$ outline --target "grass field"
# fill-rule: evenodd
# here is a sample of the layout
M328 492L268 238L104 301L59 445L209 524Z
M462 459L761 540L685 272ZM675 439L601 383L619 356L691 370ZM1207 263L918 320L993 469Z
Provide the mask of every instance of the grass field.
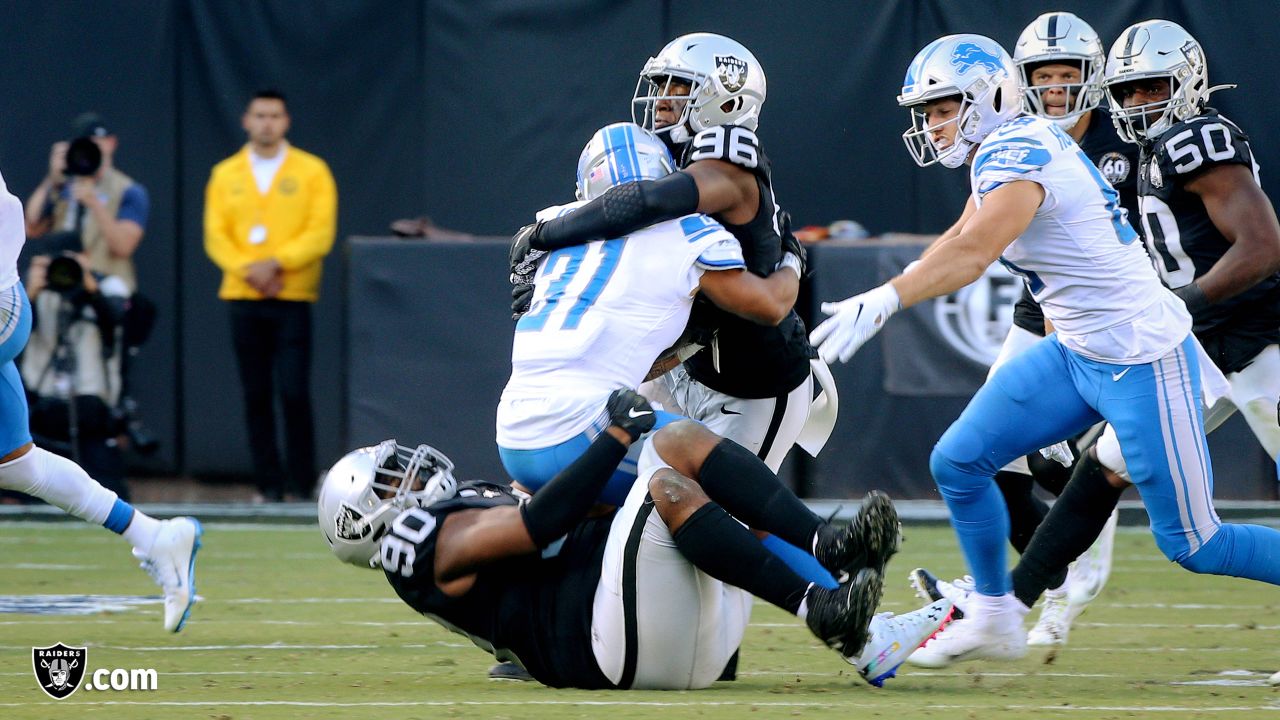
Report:
M85 616L0 614L0 718L398 718L729 718L777 716L966 720L978 718L1280 717L1280 689L1267 686L1265 678L1279 667L1280 594L1275 588L1240 580L1194 576L1162 560L1146 531L1120 529L1112 582L1072 632L1071 645L1054 654L1034 650L1025 660L1010 664L968 663L946 671L905 671L880 691L868 686L792 618L759 603L744 644L739 680L699 692L581 692L486 680L490 657L399 604L380 575L342 566L332 559L314 527L207 526L197 577L201 601L181 635L163 634L158 603ZM94 594L135 596L155 592L148 578L133 567L126 544L100 529L69 523L0 526L0 595ZM49 700L37 686L31 671L31 646L89 646L88 668L155 668L160 688L152 692L79 691L64 701ZM904 577L916 565L925 564L947 578L962 568L949 528L908 526L903 551L890 565L885 608L902 612L915 606Z

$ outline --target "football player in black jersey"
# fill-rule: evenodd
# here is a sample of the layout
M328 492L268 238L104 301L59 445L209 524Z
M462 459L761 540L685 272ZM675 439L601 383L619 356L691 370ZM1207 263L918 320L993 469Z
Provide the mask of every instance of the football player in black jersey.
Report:
M942 622L951 605L944 601L901 616L872 616L882 590L880 572L897 545L896 514L863 513L846 529L836 529L813 514L750 452L688 420L666 426L650 437L657 453L676 462L649 466L620 510L591 514L594 501L633 442L655 425L652 405L632 390L617 390L608 401L609 426L578 459L532 497L515 495L509 486L454 480L451 461L431 447L406 448L389 441L348 454L327 473L320 491L319 522L326 539L339 559L359 566L380 568L404 602L502 659L520 663L537 680L554 687L692 689L712 685L741 640L748 621L749 591L802 618L813 632L873 682L879 682ZM795 574L761 545L736 517L810 548L831 570L852 575L834 591L818 587ZM749 458L747 473L731 459Z
M1280 451L1280 431L1275 413L1280 384L1280 223L1268 198L1261 190L1247 136L1235 124L1207 105L1210 88L1202 46L1183 28L1167 20L1150 20L1130 26L1118 37L1109 54L1104 80L1118 134L1140 148L1138 191L1146 245L1162 278L1186 302L1194 321L1194 332L1214 366L1201 369L1206 389L1204 427L1211 431L1239 408L1272 458ZM1015 595L1028 606L1062 581L1068 563L1087 548L1106 524L1127 483L1124 460L1113 433L1104 433L1094 452L1083 456L1066 488L1034 536L1011 575ZM1227 383L1218 402L1209 397L1210 375L1225 373Z
M755 133L767 90L762 67L748 48L729 38L706 32L678 37L644 64L633 101L633 120L665 139L682 169L659 180L622 184L567 216L528 226L514 239L512 255L517 314L528 297L521 289L537 266L525 260L528 249L547 250L625 235L654 223L696 212L710 214L740 241L749 272L769 276L788 251L803 259L806 253L790 231L790 217L775 203L770 164ZM806 328L794 309L777 327L765 327L737 317L701 299L694 306L687 335L691 340L668 366L669 373L653 383L662 396L679 407L666 409L700 421L718 434L748 447L776 471L805 430L804 448L816 456L834 425L837 404L835 382L808 342ZM769 536L764 543L803 576L828 588L836 581L802 551ZM816 376L824 394L815 401L813 384ZM825 409L810 417L810 407Z

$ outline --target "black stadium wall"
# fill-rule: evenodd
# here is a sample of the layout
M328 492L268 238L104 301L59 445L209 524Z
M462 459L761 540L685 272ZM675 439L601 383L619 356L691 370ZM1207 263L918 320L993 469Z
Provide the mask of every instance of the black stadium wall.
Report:
M1280 161L1280 131L1270 110L1280 49L1269 36L1278 16L1274 2L1088 1L678 2L673 0L417 1L284 0L234 4L218 0L121 0L110 4L5 0L0 35L7 71L0 75L0 168L10 189L25 198L45 173L49 144L66 137L72 117L90 108L103 114L121 140L117 165L150 188L153 216L137 258L141 286L161 307L159 326L143 353L135 382L144 418L164 445L144 470L212 477L244 474L250 467L225 309L215 297L219 276L202 251L203 189L212 165L242 145L239 116L251 91L279 87L289 96L293 143L328 160L339 185L339 242L329 260L316 318L314 386L319 462L328 464L351 442L370 440L346 425L357 414L345 397L376 411L380 395L432 397L432 364L412 362L425 347L457 345L440 333L490 326L506 310L502 263L467 262L447 273L453 293L473 293L470 302L444 301L418 281L420 303L486 315L483 320L404 312L428 324L396 325L396 307L365 308L347 303L348 236L382 235L393 218L429 214L438 224L481 235L506 236L542 207L571 197L576 155L595 127L630 117L629 103L642 62L676 34L705 30L728 34L751 48L768 73L769 94L759 135L774 164L778 198L801 226L854 218L873 232L937 233L956 216L965 198L965 172L915 168L900 142L908 117L894 102L906 66L917 49L943 33L979 31L1011 47L1021 28L1042 11L1068 9L1090 21L1108 43L1130 22L1161 16L1183 23L1205 46L1212 83L1239 83L1213 103L1250 132L1265 186ZM378 385L348 376L352 338L368 336L371 325L386 329L363 351L405 357ZM490 425L458 433L464 446L441 444L480 474L496 468ZM451 408L426 406L417 422L401 418L402 441L430 440L436 423L450 425ZM827 494L839 493L838 469L799 474ZM912 400L899 403L911 413L959 412L960 399L936 406ZM388 277L410 282L440 274L401 263ZM885 397L856 397L850 386L843 408L886 405ZM839 449L830 462L854 466L862 445ZM819 294L856 290L831 280ZM844 416L836 435L862 431ZM477 388L475 397L495 398L500 386ZM1270 496L1274 488L1258 485L1245 495ZM492 384L491 368L475 380ZM505 341L483 344L504 353Z

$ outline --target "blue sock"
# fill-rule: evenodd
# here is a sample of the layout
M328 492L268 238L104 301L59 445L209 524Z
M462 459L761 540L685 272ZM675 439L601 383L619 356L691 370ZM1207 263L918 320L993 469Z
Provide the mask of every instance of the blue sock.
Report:
M129 503L117 498L105 521L103 522L103 526L109 530L117 534L122 534L129 525L133 518L135 510Z
M780 559L795 573L809 582L826 589L835 589L839 586L832 574L825 568L809 553L770 534L761 541L764 547Z

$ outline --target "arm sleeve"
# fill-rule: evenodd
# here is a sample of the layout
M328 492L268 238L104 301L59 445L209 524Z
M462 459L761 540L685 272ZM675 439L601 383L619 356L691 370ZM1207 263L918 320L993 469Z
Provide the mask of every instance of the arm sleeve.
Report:
M117 220L128 220L136 223L145 230L149 216L150 205L149 196L145 188L141 185L134 183L124 193L117 214Z
M683 172L674 172L658 180L646 180L615 186L570 214L547 221L530 243L533 249L549 250L623 236L658 222L673 219L696 212L700 198L696 182L693 177Z
M529 501L521 505L521 514L532 539L539 548L544 548L573 529L596 503L598 497L626 454L627 447L607 433L601 433L581 456L549 482Z
M223 202L219 173L215 170L211 176L206 189L204 217L204 245L206 253L211 260L226 273L240 275L242 262L232 235L232 225Z
M286 271L296 270L322 260L330 251L334 243L336 232L337 192L335 182L327 166L322 164L311 180L309 186L310 198L307 221L303 231L299 236L281 247L276 259Z

